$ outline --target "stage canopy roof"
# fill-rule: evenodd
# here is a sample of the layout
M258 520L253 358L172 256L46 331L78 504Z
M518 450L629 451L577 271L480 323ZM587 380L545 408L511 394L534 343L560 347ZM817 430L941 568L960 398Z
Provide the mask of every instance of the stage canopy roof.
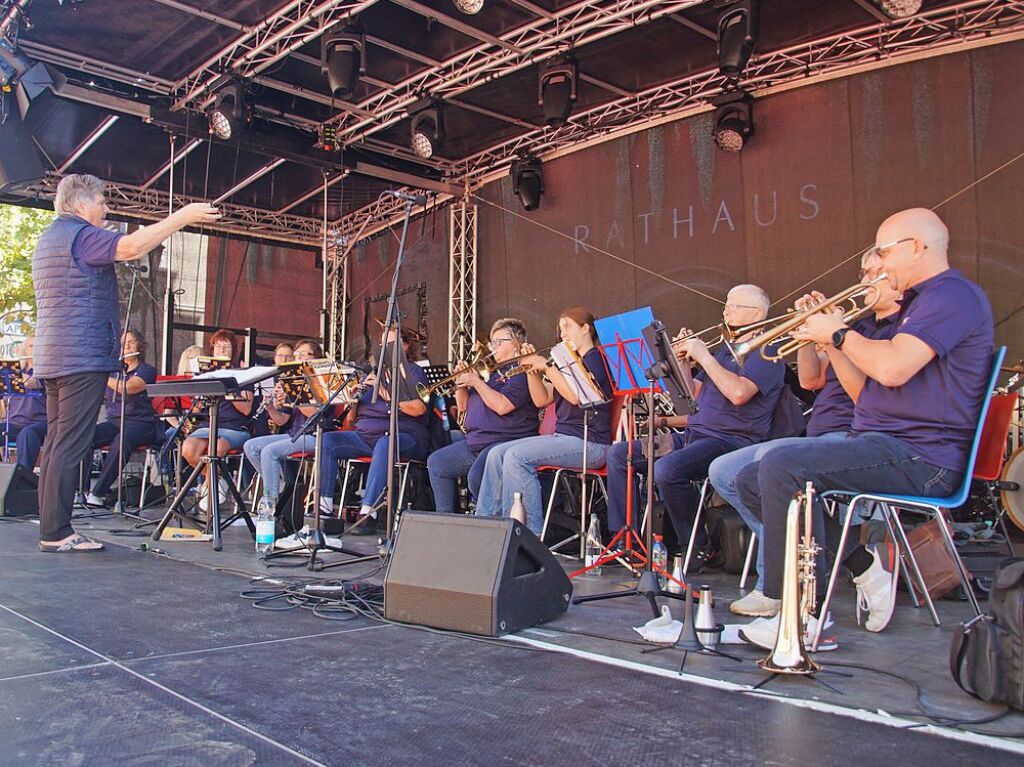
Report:
M899 59L1021 36L1024 31L1024 3L1013 0L774 0L760 4L760 29L754 54L736 83L720 74L716 35L720 12L738 3L689 0L485 0L477 14L465 14L448 0L13 0L4 3L4 32L31 62L43 62L67 79L33 98L24 118L46 162L48 176L14 201L43 204L64 173L92 173L112 181L111 208L122 216L145 220L162 216L168 210L173 136L175 203L196 199L214 200L226 210L221 232L314 246L321 242L325 218L330 230L353 233L368 215L386 223L399 211L401 201L380 196L385 189L422 189L438 204L509 172L510 162L526 152L546 159L656 123L714 107L711 100L738 85L754 96ZM321 65L323 37L345 32L363 34L365 67L351 93L333 98ZM577 62L577 97L567 124L548 127L539 98L539 77L568 54ZM233 83L240 83L253 119L238 136L223 141L210 133L207 111ZM445 140L430 159L419 158L410 147L412 112L432 102L442 105ZM881 7L921 6L908 18L891 18ZM335 150L316 148L325 126L334 131Z

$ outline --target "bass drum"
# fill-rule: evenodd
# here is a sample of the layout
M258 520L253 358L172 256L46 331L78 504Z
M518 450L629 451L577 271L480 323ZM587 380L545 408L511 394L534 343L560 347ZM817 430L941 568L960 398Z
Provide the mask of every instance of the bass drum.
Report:
M1002 507L1010 520L1019 528L1024 530L1024 448L1023 446L1010 455L1005 463L1001 479L1000 499ZM1016 489L1005 489L1006 484Z

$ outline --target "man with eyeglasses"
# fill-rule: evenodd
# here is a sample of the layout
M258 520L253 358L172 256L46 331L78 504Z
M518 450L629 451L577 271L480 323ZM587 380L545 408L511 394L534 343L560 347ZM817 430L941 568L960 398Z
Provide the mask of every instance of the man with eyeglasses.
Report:
M34 374L45 384L48 431L42 454L39 488L40 521L39 548L45 552L89 552L102 550L103 545L75 533L70 522L78 466L89 452L97 415L110 374L121 369L119 298L115 262L140 259L176 231L195 224L212 223L220 217L216 208L203 202L186 205L164 219L125 235L102 227L107 213L104 182L92 175L66 175L58 184L54 204L57 217L40 236L31 263L38 315Z
M456 511L456 479L467 476L469 490L475 499L478 493L488 452L498 444L536 435L538 430L538 411L531 398L526 374L522 372L506 377L502 373L515 366L512 360L520 355L527 340L526 330L520 319L504 318L494 322L491 328L489 346L496 365L495 373L485 380L476 370L466 368L456 380L455 399L466 437L432 453L427 462L428 471L437 511L448 513Z
M854 418L854 397L858 397L864 383L863 373L853 366L843 352L830 345L820 349L817 345L806 345L797 352L797 369L800 385L805 389L818 392L806 430L806 437L788 437L751 445L718 457L710 465L708 475L712 485L722 498L738 512L743 520L759 539L764 540L761 521L740 501L736 487L736 479L741 470L761 460L771 451L806 442L807 438L842 439L850 429ZM881 260L874 252L866 252L861 259L860 281L875 283L879 292L871 314L855 321L851 327L867 338L880 339L891 338L895 331L895 315L899 308L896 292L882 276ZM752 591L729 605L732 613L753 617L772 617L779 611L780 599L766 597L763 591L766 556L781 556L782 552L768 552L763 544L758 547L757 562L758 580ZM798 299L793 307L797 311L803 311L825 300L824 294L813 292ZM819 532L815 538L822 540Z
M776 450L740 472L736 484L741 502L762 521L767 556L764 593L773 599L781 596L787 508L792 497L810 481L818 494L832 489L938 497L950 495L962 482L993 359L993 324L990 303L982 290L948 265L948 229L937 215L925 209L908 209L887 218L878 229L874 251L892 287L902 295L892 339L872 339L847 326L840 315L825 313L813 316L793 335L842 352L866 376L856 404L851 433L841 440L813 440ZM859 606L867 610L866 629L879 632L889 623L895 603L896 563L882 561L878 553L856 546L851 553L839 554L858 585ZM759 619L743 630L746 637L758 645L774 642L773 619ZM816 632L816 621L811 620L807 634ZM838 524L826 515L826 524Z
M686 374L690 365L698 365L702 371L693 382L699 410L693 415L667 418L665 426L685 426L684 432L672 434L673 450L657 459L654 465L654 479L679 541L687 540L696 515L697 495L693 483L704 478L711 462L720 455L766 439L784 384L784 365L766 361L759 355L751 355L741 368L723 343L713 354L702 340L683 329L674 348ZM630 447L628 441L613 444L607 454L608 522L610 530L614 532L624 528L627 487L627 464ZM757 285L738 285L729 291L723 311L725 325L736 329L765 319L769 306L768 295ZM695 552L691 557L691 572L698 572L709 556L706 533L702 529L697 532ZM632 443L633 466L640 471L647 470L641 439Z

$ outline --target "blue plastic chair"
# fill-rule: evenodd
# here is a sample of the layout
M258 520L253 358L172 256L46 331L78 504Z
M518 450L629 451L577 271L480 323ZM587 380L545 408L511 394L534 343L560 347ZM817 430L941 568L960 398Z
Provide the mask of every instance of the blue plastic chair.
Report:
M822 499L850 498L837 550L840 554L845 547L849 529L857 506L862 503L875 502L879 504L886 522L898 546L902 551L931 613L935 625L939 627L940 621L911 549L906 533L900 522L897 509L901 508L935 516L950 554L955 564L963 590L975 614L981 615L980 607L971 587L969 575L956 549L944 511L962 505L968 498L992 392L995 390L1006 351L1006 346L996 349L988 384L987 395L983 400L976 430L961 485L956 492L947 497L932 497L862 493L846 490L831 490L822 494ZM833 566L820 615L826 615L841 563L838 555ZM823 620L812 642L811 651L817 650Z

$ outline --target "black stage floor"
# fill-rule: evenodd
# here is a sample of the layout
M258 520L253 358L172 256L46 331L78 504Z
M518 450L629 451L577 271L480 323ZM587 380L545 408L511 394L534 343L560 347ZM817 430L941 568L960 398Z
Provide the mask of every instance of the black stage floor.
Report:
M921 687L927 708L969 720L999 711L958 693L945 668L950 627L965 611L962 603L942 603L943 628L933 628L924 612L901 602L890 630L875 636L855 627L851 594L846 588L836 599L840 649L818 658L836 673L825 678L841 695L804 679L776 679L765 694L748 689L764 677L753 662L761 654L743 646L731 648L744 662L691 655L681 676L679 650L642 654L631 627L647 620L646 606L633 599L572 607L566 617L499 641L482 641L368 620L331 622L304 610L265 612L239 595L251 586L248 574L266 574L243 527L227 530L224 551L215 554L206 543L158 543L165 555L138 550L141 539L112 533L129 525L114 518L77 522L78 529L108 541L108 551L92 555L43 555L35 547L37 528L32 522L0 522L0 766L241 765L584 765L588 764L829 765L984 763L988 766L1022 764L1024 740L916 726L915 690L883 671L905 675ZM629 583L622 571L576 580L578 594ZM739 594L735 576L715 575L706 579L725 600ZM1024 734L1024 716L1014 715L984 728L991 732ZM373 565L325 572L326 578L357 577ZM305 570L275 570L284 575L305 575Z

